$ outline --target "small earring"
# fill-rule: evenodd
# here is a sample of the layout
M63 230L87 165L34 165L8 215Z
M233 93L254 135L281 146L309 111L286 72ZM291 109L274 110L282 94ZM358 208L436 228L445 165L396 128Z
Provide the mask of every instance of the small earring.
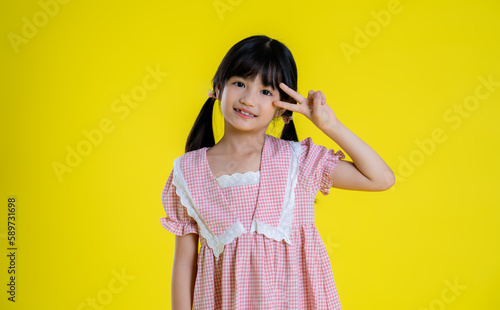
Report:
M291 120L293 120L293 116L282 116L284 123L286 124L290 123Z

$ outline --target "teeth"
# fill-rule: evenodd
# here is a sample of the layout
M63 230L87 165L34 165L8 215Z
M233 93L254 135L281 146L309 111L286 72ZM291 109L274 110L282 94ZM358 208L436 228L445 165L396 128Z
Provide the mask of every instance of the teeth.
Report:
M255 116L246 112L236 109L236 110L245 115L251 116L255 117Z

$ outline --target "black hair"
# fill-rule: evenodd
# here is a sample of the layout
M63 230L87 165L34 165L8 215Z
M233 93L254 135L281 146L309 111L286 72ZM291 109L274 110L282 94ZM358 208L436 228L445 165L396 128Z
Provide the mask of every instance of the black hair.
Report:
M260 73L264 85L278 89L281 101L297 104L298 103L278 86L281 81L297 92L297 70L295 62L291 52L283 43L264 35L255 35L246 38L233 45L223 59L218 68L212 81L214 93L218 87L220 94L215 94L221 98L226 82L233 76L238 76L252 80ZM212 115L215 98L209 97L203 106L189 134L185 148L185 152L196 150L205 147L211 147L215 145L215 141L212 123ZM281 134L281 139L299 142L293 120L290 120L289 124L285 124ZM281 116L292 116L293 111L285 110Z

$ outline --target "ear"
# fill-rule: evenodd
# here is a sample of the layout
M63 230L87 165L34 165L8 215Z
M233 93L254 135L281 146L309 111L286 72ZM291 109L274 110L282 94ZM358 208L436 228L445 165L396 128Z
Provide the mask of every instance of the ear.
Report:
M282 107L278 107L276 110L275 115L275 117L281 117L282 115L286 110L286 109Z
M216 86L215 91L215 93L217 97L216 99L220 101L221 97L220 99L220 91L219 86Z

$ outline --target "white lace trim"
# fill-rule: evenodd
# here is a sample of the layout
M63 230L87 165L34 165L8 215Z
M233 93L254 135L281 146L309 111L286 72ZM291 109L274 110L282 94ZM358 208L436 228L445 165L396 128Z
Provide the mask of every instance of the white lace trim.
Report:
M260 171L250 171L243 173L236 173L229 175L223 175L216 178L218 183L221 188L243 185L247 185L259 183L260 179Z
M300 142L288 141L292 147L290 162L288 179L279 224L277 228L255 219L252 220L250 231L260 233L277 241L285 240L288 244L292 244L290 238L293 219L293 211L295 204L295 197L294 190L297 183L298 169L298 160L302 150L302 146ZM197 221L201 235L207 240L207 244L212 250L217 259L224 249L225 245L230 243L246 231L239 219L219 237L215 236L210 230L195 205L189 192L180 167L180 156L174 160L174 168L173 183L176 187L176 193L180 198L181 202L186 208L189 215Z
M274 227L268 224L255 219L254 218L251 224L250 233L255 232L263 234L267 237L278 241L285 240L288 244L292 245L290 237L293 219L293 212L295 204L295 197L294 190L297 183L298 171L298 161L302 148L301 142L289 141L291 148L291 154L290 159L289 172L280 219L278 227Z
M200 233L207 241L208 246L212 249L217 259L219 258L219 254L223 251L225 245L231 243L233 239L239 236L246 231L245 229L239 220L230 227L222 234L218 237L214 235L214 234L208 227L195 204L185 182L180 166L180 156L174 160L174 168L173 183L176 187L176 193L180 198L181 202L186 208L189 215L195 219L200 229Z

